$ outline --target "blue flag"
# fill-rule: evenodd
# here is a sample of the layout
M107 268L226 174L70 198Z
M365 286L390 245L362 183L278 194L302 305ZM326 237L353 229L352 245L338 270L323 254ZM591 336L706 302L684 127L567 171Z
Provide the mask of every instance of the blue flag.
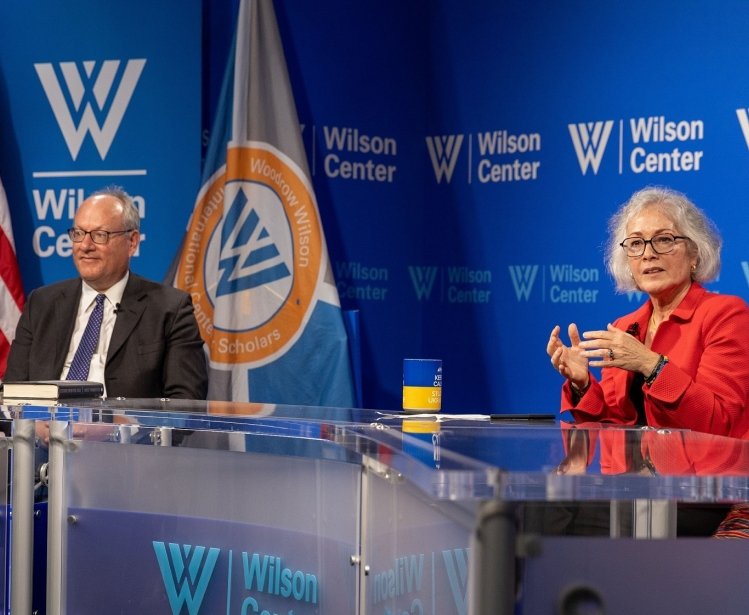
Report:
M352 406L354 397L346 334L301 136L301 132L271 0L241 0L234 46L228 63L199 192L183 244L174 284L192 294L196 316L210 355L209 398L287 404Z

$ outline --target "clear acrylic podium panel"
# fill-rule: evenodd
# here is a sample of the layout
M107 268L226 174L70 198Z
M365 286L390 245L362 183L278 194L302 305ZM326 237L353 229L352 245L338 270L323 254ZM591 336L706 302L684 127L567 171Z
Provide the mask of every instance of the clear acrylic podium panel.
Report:
M363 517L363 558L368 570L363 584L362 613L428 613L437 615L466 614L470 539L475 523L475 511L473 502L456 503L448 501L436 502L399 475L384 471L376 466L368 468L364 482Z
M468 568L468 540L473 521L472 502L460 506L447 501L437 504L402 475L393 483L388 477L387 462L427 482L443 480L411 445L410 438L390 429L385 437L375 421L354 422L334 410L330 418L298 417L291 408L272 417L207 416L126 409L107 418L115 422L92 422L86 408L77 408L69 425L64 409L59 409L56 424L63 429L63 475L61 612L83 614L119 609L142 613L190 610L197 612L344 613L386 612L397 604L407 584L411 608L441 603L445 597L464 602ZM127 584L111 570L112 554L128 569ZM455 464L459 474L485 473L485 466L465 460L466 469ZM404 577L403 589L391 576ZM405 559L413 569L405 575ZM460 612L453 608L433 612ZM446 577L444 561L451 566Z
M405 470L413 482L429 494L438 476L446 491L433 497L466 500L500 499L508 502L612 501L632 501L640 499L667 500L682 502L749 502L749 441L682 430L627 428L598 424L569 424L535 425L522 421L497 423L470 421L443 421L429 439L417 434L402 433L404 425L412 419L382 419L409 441L409 457L422 456L422 462L433 467L433 473L425 474L409 469ZM470 481L454 479L464 477L473 474ZM439 460L439 468L433 465L435 455Z
M188 612L213 613L267 612L276 613L353 613L356 609L357 572L350 560L358 551L359 467L342 461L251 452L253 436L237 432L228 437L229 450L78 441L65 455L63 541L63 612L81 615L108 612L149 613ZM195 433L185 439L222 440L227 433Z
M646 497L684 501L747 501L749 497L749 441L679 430L625 429L598 424L574 425L503 421L446 419L436 422L432 432L414 430L411 424L429 422L399 413L369 410L174 400L114 400L73 408L74 419L80 423L101 420L154 428L227 432L248 431L256 435L287 436L335 444L339 455L348 451L359 456L362 445L367 455L377 442L400 453L383 461L398 464L408 460L405 477L428 494L438 482L448 491L432 494L438 499L466 500L499 498L510 501L535 501L636 499ZM34 408L25 408L24 415L34 419ZM69 408L56 409L64 417Z
M414 428L412 416L365 410L286 407L251 404L161 403L161 408L148 408L155 400L127 401L96 408L79 408L65 453L64 568L65 613L101 612L103 598L119 609L138 600L168 609L191 604L200 614L213 599L226 608L301 613L470 612L472 539L480 529L476 511L486 502L547 505L572 502L601 506L645 500L693 502L736 502L749 500L749 453L746 442L675 430L614 429L599 425L575 426L459 420L446 420ZM543 583L543 575L571 558L573 537L566 548L544 549L525 560L521 582L536 593L521 595L516 612L524 613L522 602L545 613L569 587ZM632 565L623 542L606 540L600 549L616 556L605 565L618 561ZM126 583L111 573L114 557L136 575ZM110 587L90 581L95 574L109 575ZM684 561L670 562L675 571L685 572ZM318 602L305 602L315 588ZM99 441L116 433L116 441ZM93 418L115 423L88 423Z
M428 452L429 440L422 437L422 459L427 465L439 459L443 471L456 460L444 451L468 455L492 468L489 482L432 481L431 487L422 477L404 468L431 496L474 493L481 502L472 535L484 540L472 541L468 561L481 575L481 589L477 591L469 575L467 590L457 575L447 576L446 595L437 604L435 612L536 614L589 613L660 615L664 613L746 613L749 595L744 579L749 553L744 543L711 539L610 540L614 536L640 535L643 524L649 533L667 517L677 514L677 503L702 504L745 502L749 497L749 442L678 430L622 429L598 425L556 426L552 428L518 423L497 427L491 425L480 427L448 422L433 433L432 454ZM482 518L483 505L501 502L515 503L520 530L518 560L496 556L509 543ZM409 594L404 594L395 612L407 611ZM494 499L483 499L478 493L492 487ZM453 563L445 556L444 571L448 574ZM439 530L434 539L423 544L439 544ZM513 585L503 582L512 575Z

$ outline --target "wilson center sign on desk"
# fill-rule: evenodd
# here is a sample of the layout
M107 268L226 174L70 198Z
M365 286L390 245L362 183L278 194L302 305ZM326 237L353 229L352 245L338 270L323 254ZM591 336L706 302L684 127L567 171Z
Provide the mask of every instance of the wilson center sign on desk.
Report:
M202 614L440 613L465 615L470 531L474 518L471 505L459 525L404 475L410 469L429 481L435 468L431 449L421 456L412 454L422 443L387 427L388 442L371 438L382 435L376 425L383 413L346 409L289 407L255 404L147 400L166 410L137 410L132 401L107 402L78 413L88 421L53 421L49 465L49 570L60 571L47 579L47 613L98 614L104 612Z
M73 408L51 407L38 414L29 406L13 409L13 550L10 562L12 600L25 594L32 538L22 530L34 515L18 495L33 479L34 419L50 421L47 562L33 583L46 585L46 615L115 613L238 614L518 615L555 612L560 603L604 604L610 613L743 612L749 597L740 576L749 564L746 548L732 541L674 539L670 520L677 503L743 502L749 492L749 442L685 431L625 429L603 425L576 426L516 418L490 421L488 416L435 414L418 419L439 424L425 438L405 430L414 415L370 410L171 400L91 401ZM571 509L594 515L596 533L547 532L530 513ZM684 583L693 577L734 591L704 592L705 583Z

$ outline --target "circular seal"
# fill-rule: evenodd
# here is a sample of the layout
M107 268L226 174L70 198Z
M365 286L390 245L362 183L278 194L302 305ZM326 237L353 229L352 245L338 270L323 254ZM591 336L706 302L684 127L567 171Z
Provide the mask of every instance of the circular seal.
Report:
M191 294L201 334L209 347L211 362L218 365L245 364L252 368L261 366L283 355L300 336L314 308L322 278L324 252L321 226L314 194L305 175L293 161L275 148L265 143L252 142L227 149L227 162L202 186L185 238L175 284Z

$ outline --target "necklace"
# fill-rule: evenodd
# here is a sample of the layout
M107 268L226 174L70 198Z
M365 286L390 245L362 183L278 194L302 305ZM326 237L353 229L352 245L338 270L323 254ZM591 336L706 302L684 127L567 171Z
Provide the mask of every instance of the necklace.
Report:
M645 343L647 347L650 347L651 343L657 332L658 326L655 321L655 313L653 313L650 318L646 334Z
M668 320L668 315L667 315L660 320L661 321L656 322L655 317L655 313L654 311L651 315L650 321L650 325L654 330L658 328L667 318Z

